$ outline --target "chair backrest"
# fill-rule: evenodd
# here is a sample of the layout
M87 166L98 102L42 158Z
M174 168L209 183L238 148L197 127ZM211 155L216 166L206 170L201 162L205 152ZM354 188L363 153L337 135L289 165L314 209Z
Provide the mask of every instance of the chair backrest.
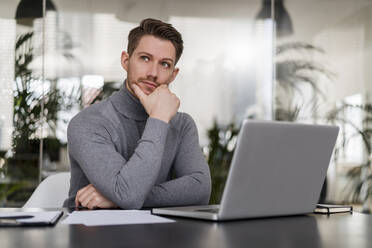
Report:
M49 176L42 181L36 189L28 200L23 207L26 208L58 208L62 207L64 200L67 199L69 189L70 185L70 172L61 172L63 173L58 173L54 175Z

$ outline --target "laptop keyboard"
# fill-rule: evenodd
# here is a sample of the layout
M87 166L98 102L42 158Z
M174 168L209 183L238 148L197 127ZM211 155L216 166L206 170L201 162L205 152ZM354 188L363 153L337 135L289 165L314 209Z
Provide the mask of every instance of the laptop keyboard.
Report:
M198 209L194 211L197 211L202 212L217 213L219 212L219 208L213 208L209 209Z

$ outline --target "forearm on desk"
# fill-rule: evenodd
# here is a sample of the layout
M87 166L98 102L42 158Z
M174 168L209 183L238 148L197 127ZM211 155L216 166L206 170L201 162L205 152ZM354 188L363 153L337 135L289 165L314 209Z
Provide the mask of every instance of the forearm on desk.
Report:
M166 182L158 185L154 186L148 195L144 204L145 207L152 207L192 205L203 205L208 204L210 193L211 184L209 175L204 172L195 172L195 173L175 179Z

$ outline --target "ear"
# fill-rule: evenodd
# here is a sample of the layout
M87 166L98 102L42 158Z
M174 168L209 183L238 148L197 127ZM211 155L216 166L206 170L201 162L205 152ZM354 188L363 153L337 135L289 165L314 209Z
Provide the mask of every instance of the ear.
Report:
M124 70L128 71L129 55L127 52L123 51L121 55L121 64Z
M180 68L175 68L172 73L171 79L170 82L174 81L177 75L178 75L179 69Z

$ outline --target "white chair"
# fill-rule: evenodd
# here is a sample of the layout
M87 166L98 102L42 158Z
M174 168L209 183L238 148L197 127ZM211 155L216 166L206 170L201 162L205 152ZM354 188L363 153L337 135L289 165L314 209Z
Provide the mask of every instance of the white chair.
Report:
M58 208L62 207L64 200L67 199L69 189L70 185L70 172L61 172L63 173L58 173L54 175L49 176L43 180L35 190L23 207L26 208Z

